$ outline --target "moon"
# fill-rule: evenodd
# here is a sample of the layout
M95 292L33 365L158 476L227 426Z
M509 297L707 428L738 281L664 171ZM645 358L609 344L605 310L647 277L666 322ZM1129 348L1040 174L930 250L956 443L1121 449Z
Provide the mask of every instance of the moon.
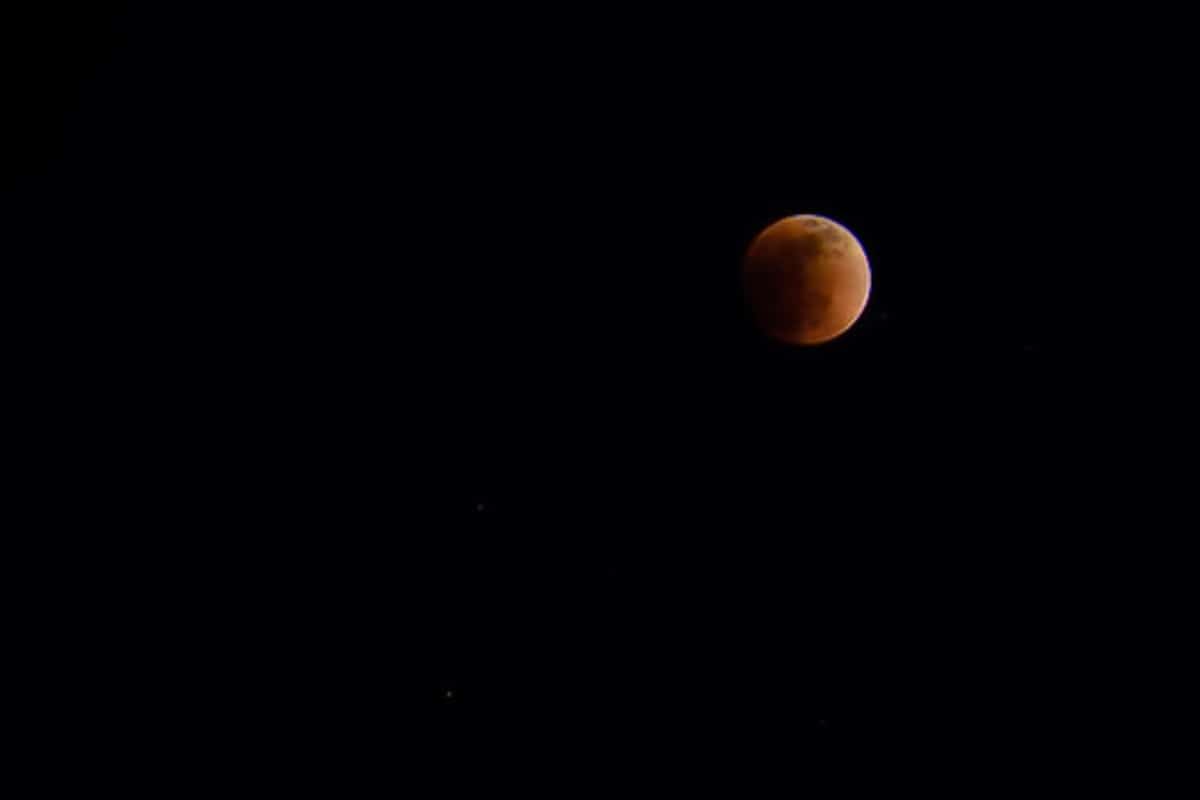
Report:
M871 286L871 275L867 257L860 243L848 229L831 219L819 215L801 214L778 220L759 233L748 247L742 265L743 288L755 321L764 334L781 342L797 345L815 345L831 341L846 332L859 318L866 306Z

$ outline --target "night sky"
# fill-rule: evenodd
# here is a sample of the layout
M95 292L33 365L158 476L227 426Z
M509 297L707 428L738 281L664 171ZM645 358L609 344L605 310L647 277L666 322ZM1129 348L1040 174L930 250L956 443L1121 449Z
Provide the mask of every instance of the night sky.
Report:
M136 718L143 734L180 721L217 749L257 743L281 763L305 748L386 772L416 701L433 720L416 727L450 781L531 780L562 788L698 785L791 790L1012 752L1046 759L1061 726L1097 712L1088 649L1125 603L1109 566L1125 558L1122 520L1149 536L1154 519L1117 504L1106 459L1151 438L1114 411L1153 392L1144 380L1174 357L1145 344L1133 315L1090 301L1091 288L1138 296L1138 287L1111 284L1103 265L1128 257L1128 197L1152 210L1167 200L1128 188L1161 165L1118 159L1123 119L1149 122L1154 92L1121 98L1121 67L1095 38L1066 35L1074 21L993 16L782 9L673 15L616 10L336 12L299 3L251 12L218 4L183 12L137 4L114 10L46 12L6 24L11 140L0 166L6 256L32 404L55 420L34 473L66 473L83 488L45 505L51 520L82 513L109 536L65 536L52 569L86 577L93 604L64 606L87 645L119 682L153 687L162 701ZM755 331L739 292L739 258L758 230L794 212L831 216L857 234L873 266L873 293L861 320L838 341L805 350L773 344Z

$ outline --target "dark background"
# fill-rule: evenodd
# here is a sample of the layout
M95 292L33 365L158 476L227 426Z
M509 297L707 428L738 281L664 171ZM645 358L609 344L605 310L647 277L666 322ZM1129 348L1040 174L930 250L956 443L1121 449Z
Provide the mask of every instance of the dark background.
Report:
M52 478L31 546L51 586L30 602L62 613L76 659L47 659L96 729L157 739L156 755L254 763L272 754L297 775L349 759L360 775L394 761L415 694L434 718L416 729L441 755L447 780L518 776L587 787L632 775L787 787L872 779L914 766L944 772L979 758L1061 762L1065 729L1125 733L1105 721L1129 712L1097 670L1130 652L1114 642L1129 595L1174 588L1145 578L1128 540L1162 531L1147 485L1112 472L1133 467L1171 397L1155 380L1177 362L1144 299L1174 279L1151 251L1173 202L1159 187L1184 168L1165 152L1183 137L1170 84L1129 73L1172 75L1169 46L1137 51L1132 27L1115 47L1104 22L996 12L819 11L806 5L688 14L611 9L342 12L304 5L167 9L138 4L81 11L63 5L4 22L8 141L0 165L14 391L37 412L20 423L38 441L23 475ZM830 215L857 233L873 264L873 294L862 320L843 338L816 349L785 349L755 332L739 295L738 260L753 235L781 215ZM163 744L181 723L201 745Z

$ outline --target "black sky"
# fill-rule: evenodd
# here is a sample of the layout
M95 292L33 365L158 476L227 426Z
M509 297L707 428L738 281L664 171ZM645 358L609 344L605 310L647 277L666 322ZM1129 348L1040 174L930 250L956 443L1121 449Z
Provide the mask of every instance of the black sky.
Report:
M52 421L34 474L66 472L84 488L46 505L53 519L83 512L106 537L67 537L52 563L77 575L110 563L88 586L122 620L92 644L115 664L153 651L165 711L146 712L150 728L182 715L234 739L276 730L299 748L341 725L359 765L385 762L407 688L431 702L455 775L496 767L591 784L588 775L688 775L801 787L832 771L864 778L926 747L969 759L1018 742L1040 748L1060 723L1096 714L1084 645L1123 602L1103 566L1121 558L1131 512L1103 490L1111 457L1148 440L1142 415L1112 415L1158 391L1147 380L1176 357L1147 342L1141 307L1111 275L1146 245L1123 209L1172 206L1143 182L1180 168L1153 146L1128 159L1131 140L1179 138L1163 81L1130 93L1120 49L1079 20L1016 13L785 9L674 13L611 9L336 11L303 5L172 10L137 4L109 11L49 11L6 25L11 128L2 163L5 254L27 395ZM754 332L738 292L738 261L752 235L781 215L830 215L856 232L873 264L874 291L862 320L837 342L804 351L773 345ZM1125 295L1129 311L1091 298Z

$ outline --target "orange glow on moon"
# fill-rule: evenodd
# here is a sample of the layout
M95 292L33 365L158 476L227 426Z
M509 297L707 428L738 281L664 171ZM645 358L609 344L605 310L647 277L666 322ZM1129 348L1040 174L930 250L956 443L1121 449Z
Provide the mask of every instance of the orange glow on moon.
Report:
M842 335L856 322L865 308L871 288L871 276L867 257L860 243L848 229L831 219L815 215L796 215L779 220L766 228L754 239L747 250L742 267L743 287L756 323L765 334L781 342L800 345L822 344Z

